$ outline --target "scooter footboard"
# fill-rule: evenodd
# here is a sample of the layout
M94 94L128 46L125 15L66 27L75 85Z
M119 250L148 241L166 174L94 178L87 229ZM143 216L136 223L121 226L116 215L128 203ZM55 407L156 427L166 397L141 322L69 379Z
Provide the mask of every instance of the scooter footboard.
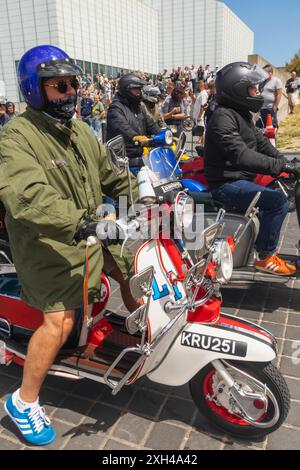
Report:
M242 320L240 320L233 316L222 314L218 323L213 325L206 325L199 323L191 323L186 325L173 344L168 354L158 368L149 374L148 378L152 381L171 386L181 386L189 382L200 370L213 361L219 359L253 362L271 362L277 357L277 343L272 334L252 323Z

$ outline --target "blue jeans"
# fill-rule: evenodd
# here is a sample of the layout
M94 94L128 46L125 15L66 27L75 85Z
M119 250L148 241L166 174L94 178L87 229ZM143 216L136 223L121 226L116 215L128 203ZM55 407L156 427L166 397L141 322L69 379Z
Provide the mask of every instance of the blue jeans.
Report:
M95 135L99 141L102 141L102 120L97 119L93 119L92 122L92 128Z
M267 256L267 255L275 253L278 245L281 229L286 216L288 212L288 203L286 198L283 193L266 188L245 180L242 180L230 183L226 183L217 189L212 191L213 198L222 203L229 208L235 208L242 211L246 211L258 191L262 193L257 205L260 210L258 215L260 222L260 229L256 244L256 248L259 254Z
M90 117L82 117L82 121L86 123L87 125L91 127L92 125L92 118Z

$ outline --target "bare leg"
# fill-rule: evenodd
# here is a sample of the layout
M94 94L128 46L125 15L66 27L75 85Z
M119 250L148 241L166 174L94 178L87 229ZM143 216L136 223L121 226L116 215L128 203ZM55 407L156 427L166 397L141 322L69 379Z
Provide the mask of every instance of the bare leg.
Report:
M38 398L39 393L43 382L60 349L66 341L73 328L75 320L75 311L64 311L44 314L44 323L34 334L31 339L28 347L28 351L25 363L22 384L20 390L20 398L26 402L31 403L35 402Z

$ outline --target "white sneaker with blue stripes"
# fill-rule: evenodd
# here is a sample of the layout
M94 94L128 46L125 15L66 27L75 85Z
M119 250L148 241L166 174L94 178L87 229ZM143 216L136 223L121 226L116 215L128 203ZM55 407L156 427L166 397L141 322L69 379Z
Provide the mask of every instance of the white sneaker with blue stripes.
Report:
M43 446L52 443L56 437L56 433L53 427L51 427L51 421L45 414L45 409L37 405L32 408L25 409L22 413L16 405L14 395L10 395L7 400L4 406L6 412L11 418L20 431L25 440L32 445Z

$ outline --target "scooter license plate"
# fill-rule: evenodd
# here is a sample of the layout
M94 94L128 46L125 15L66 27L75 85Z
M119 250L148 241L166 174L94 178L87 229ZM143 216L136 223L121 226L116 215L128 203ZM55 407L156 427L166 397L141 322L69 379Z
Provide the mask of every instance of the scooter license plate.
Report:
M233 356L246 357L247 353L247 343L207 335L203 335L196 333L183 332L181 338L181 344L182 346L194 348Z
M174 181L176 182L171 182L158 186L155 187L154 190L157 197L162 197L165 201L166 199L167 198L171 198L171 201L174 201L174 198L179 191L182 191L183 187L182 183L178 181Z

